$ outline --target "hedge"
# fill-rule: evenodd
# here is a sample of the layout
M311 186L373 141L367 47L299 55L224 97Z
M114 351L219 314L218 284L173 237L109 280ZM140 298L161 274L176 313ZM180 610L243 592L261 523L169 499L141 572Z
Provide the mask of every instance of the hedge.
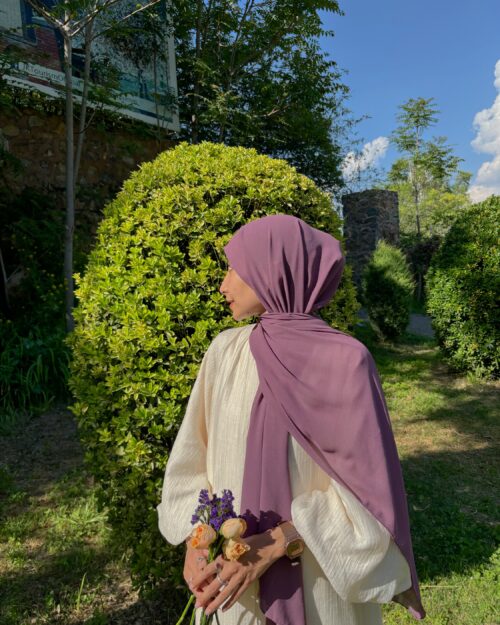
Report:
M413 278L405 257L402 251L383 240L379 240L372 256L364 269L362 277L362 298L369 317L380 337L385 339L396 340L403 334L409 322L411 302L415 286Z
M432 260L427 276L427 310L432 318L432 325L439 345L447 362L452 369L461 372L470 372L481 378L498 378L500 364L499 331L499 309L500 249L498 243L500 220L500 196L493 196L483 202L473 205L458 217L450 229Z

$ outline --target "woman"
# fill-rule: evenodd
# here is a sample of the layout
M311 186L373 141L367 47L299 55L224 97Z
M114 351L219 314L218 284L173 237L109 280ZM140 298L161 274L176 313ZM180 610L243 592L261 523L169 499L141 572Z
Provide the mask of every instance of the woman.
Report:
M415 619L424 618L412 549L402 474L386 406L374 361L363 343L331 327L313 312L329 302L338 287L345 261L338 240L290 215L269 215L242 226L224 248L230 267L220 287L237 321L256 315L259 322L223 331L213 340L203 359L166 469L161 502L158 508L160 530L169 543L178 544L190 535L190 520L201 488L220 494L224 488L233 491L235 507L247 521L246 540L252 549L235 562L220 558L207 565L206 554L187 546L184 575L201 608L208 614L217 609L221 625L371 625L382 624L380 604L393 600L406 606Z

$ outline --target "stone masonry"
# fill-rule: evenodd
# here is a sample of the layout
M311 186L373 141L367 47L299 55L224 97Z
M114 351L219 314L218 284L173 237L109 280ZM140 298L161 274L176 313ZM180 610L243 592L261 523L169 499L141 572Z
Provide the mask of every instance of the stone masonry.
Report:
M153 137L128 133L123 130L104 131L91 126L86 134L78 186L79 190L76 203L76 222L90 222L90 231L94 231L101 217L104 204L114 196L124 181L142 162L152 160L161 152L174 146L174 141L163 140L159 142ZM65 201L65 129L64 119L61 115L44 113L33 109L10 111L0 109L0 146L21 161L24 170L18 175L9 179L9 186L15 194L28 186L40 191L50 193L56 203L64 211Z
M344 195L342 199L344 222L344 232L346 251L346 262L352 266L353 272L353 279L359 292L361 286L361 277L363 269L373 253L378 241L382 239L393 245L399 245L399 210L397 192L373 189Z

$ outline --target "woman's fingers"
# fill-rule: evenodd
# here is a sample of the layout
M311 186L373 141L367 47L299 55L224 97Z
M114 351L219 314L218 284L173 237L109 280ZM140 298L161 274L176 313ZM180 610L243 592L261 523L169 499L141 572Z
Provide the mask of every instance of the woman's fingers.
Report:
M234 605L234 604L238 599L245 591L249 584L243 582L238 586L237 585L236 590L226 603L223 605L222 610L224 612Z
M201 554L196 557L196 562L198 570L203 570L205 567L207 563L207 558L205 555L201 555Z
M228 582L227 586L222 586L218 578L208 585L204 592L200 596L198 600L198 605L205 606L205 613L208 615L214 612L239 589L243 582L244 581L240 579L235 574ZM223 574L219 575L222 579L226 579Z
M206 564L207 564L208 550L204 549L205 550L191 550L186 554L186 558L184 570L184 578L190 590L193 590L193 581L196 575L205 568Z
M217 559L207 564L201 571L200 571L195 575L191 585L195 588L197 588L205 582L209 580L212 581L213 578L221 568L222 566L219 560Z

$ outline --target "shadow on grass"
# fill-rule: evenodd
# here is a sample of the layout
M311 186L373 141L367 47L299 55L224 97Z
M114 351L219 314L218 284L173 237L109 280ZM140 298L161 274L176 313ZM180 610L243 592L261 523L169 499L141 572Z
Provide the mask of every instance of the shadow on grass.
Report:
M498 547L498 529L496 521L498 512L498 472L492 469L491 463L496 453L493 447L467 452L443 452L425 454L408 458L402 462L405 484L407 493L413 544L418 573L421 581L427 581L454 573L463 574L485 563Z
M62 403L44 414L34 416L21 423L17 423L7 435L0 435L0 457L15 480L16 488L28 492L31 497L43 496L60 480L77 467L83 466L83 451L78 438L76 421L71 413Z
M75 601L84 574L89 585L97 585L104 577L104 569L109 560L109 553L105 550L101 550L82 546L73 548L64 552L49 556L41 550L38 559L36 552L32 554L32 563L37 564L36 570L24 568L20 571L4 572L0 579L0 625L9 625L22 622L22 618L32 617L38 613L45 614L50 611L50 607Z
M498 429L498 383L486 381L472 381L451 371L445 364L433 339L406 334L399 343L378 343L369 327L364 326L356 332L357 338L366 344L376 361L383 383L406 386L414 401L421 391L422 410L420 415L418 406L400 421L405 425L436 424L436 436L447 425L460 434L453 434L453 448L405 456L402 462L411 521L412 535L417 567L421 580L430 580L454 573L462 574L488 562L489 558L498 547L498 510L500 486L500 451Z
M451 424L459 431L472 436L478 440L487 444L499 439L498 434L499 413L498 408L498 395L499 383L485 380L467 381L467 376L452 371L445 363L434 340L406 333L400 343L377 343L369 329L363 328L357 338L366 344L376 361L378 371L383 381L398 381L416 389L434 393L437 400L442 399L442 406L434 408L426 408L425 414L414 418L405 418L405 423L411 424L421 421L431 421Z
M438 361L433 368L433 374L429 377L423 376L417 380L418 386L427 390L433 390L443 400L442 405L426 411L426 414L407 420L408 423L422 421L451 424L459 431L473 437L478 441L488 444L493 444L499 440L498 434L499 424L498 395L499 384L494 382L486 382L466 383L462 386L452 384L458 378L448 373ZM500 456L497 453L497 468ZM500 445L496 448L500 452Z

